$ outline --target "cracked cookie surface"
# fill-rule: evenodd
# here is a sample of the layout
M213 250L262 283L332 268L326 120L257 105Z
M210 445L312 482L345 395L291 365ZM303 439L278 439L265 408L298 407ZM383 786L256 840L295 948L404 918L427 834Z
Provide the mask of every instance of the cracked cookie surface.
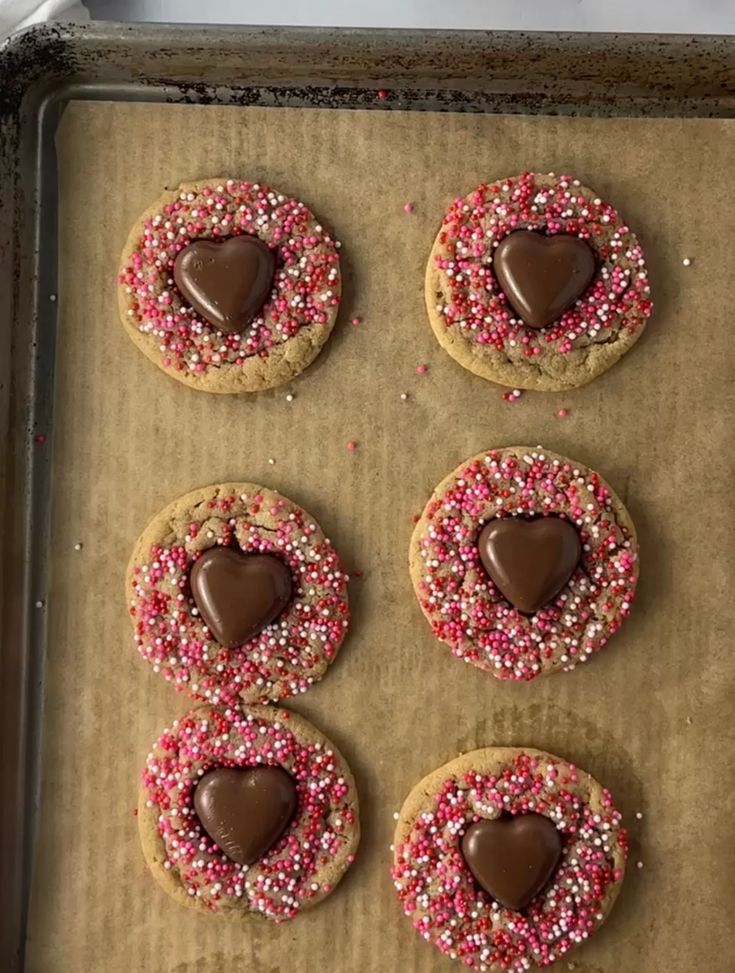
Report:
M504 680L528 681L546 672L570 670L600 651L629 614L638 579L638 545L634 525L623 503L599 474L574 461L539 447L518 446L487 450L464 462L437 486L414 529L409 552L410 571L417 599L436 637L449 646L453 655ZM520 517L532 519L545 515L564 518L578 530L582 548L581 560L568 581L555 597L534 613L521 613L504 598L482 565L477 542L484 525L497 518Z
M425 282L426 305L432 328L442 347L464 367L486 379L519 389L566 390L588 383L616 362L638 339L652 310L648 275L641 244L615 208L571 176L525 172L519 176L480 186L467 196L454 201L445 216L428 261ZM527 326L516 314L495 277L492 254L500 242L516 230L533 230L547 235L568 234L584 240L594 252L597 267L595 276L583 295L551 325L539 330Z
M131 619L138 651L165 678L196 697L218 704L277 700L304 692L323 675L335 657L349 625L348 580L338 555L314 519L298 505L270 489L250 483L229 483L197 489L173 502L154 518L137 542L128 569L126 585ZM201 618L191 591L189 575L196 558L221 544L243 553L276 555L290 568L294 591L287 607L277 619L240 647L228 648L218 643Z
M253 914L278 922L292 918L329 896L354 859L360 836L357 790L351 771L334 745L315 727L298 714L271 706L254 706L245 711L202 706L177 719L157 740L146 760L139 793L138 824L143 851L152 874L168 894L183 905L237 920ZM197 783L209 770L220 768L280 767L290 775L298 794L295 813L285 831L260 859L247 866L235 863L210 838L196 815L193 796Z
M517 973L550 966L592 935L610 913L623 881L627 851L627 835L609 792L588 774L556 756L529 748L489 747L464 754L432 772L413 788L400 811L394 839L393 879L403 909L420 935L443 953L479 973ZM530 814L541 814L554 824L562 839L562 855L546 887L520 913L503 906L475 882L462 852L462 837L473 823Z
M183 185L163 195L133 226L124 248L118 280L119 312L126 332L145 355L169 375L193 388L216 393L252 392L280 385L295 377L315 359L335 326L341 295L339 245L304 203L260 184L232 179L212 179ZM177 255L193 241L222 241L245 233L256 236L276 253L276 270L270 294L260 312L241 334L225 334L195 311L175 285L173 269Z

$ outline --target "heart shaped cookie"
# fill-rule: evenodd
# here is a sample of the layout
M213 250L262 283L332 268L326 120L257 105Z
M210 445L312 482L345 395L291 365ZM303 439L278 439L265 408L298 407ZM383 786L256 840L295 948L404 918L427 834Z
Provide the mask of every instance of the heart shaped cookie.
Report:
M497 518L486 524L479 535L478 548L481 561L492 581L508 601L522 613L533 614L554 598L566 584L580 561L582 548L578 533L569 521L551 516L533 520L514 517Z
M235 648L248 641L278 618L290 600L293 586L290 570L277 556L266 554L242 554L230 547L214 547L204 552L194 563L190 572L190 587L196 606L215 639L226 648Z
M232 334L242 332L258 314L267 299L271 289L275 272L275 253L257 237L249 235L232 236L221 242L202 240L194 241L176 256L173 272L175 283L184 297L198 313L223 333Z
M511 233L500 242L493 254L493 269L498 282L513 308L529 327L539 329L551 325L586 291L595 273L595 258L591 247L581 238L567 234L544 235L533 231L522 230Z
M541 815L530 813L524 815L479 821L469 827L462 839L461 848L465 861L479 885L502 905L515 911L523 910L547 884L556 868L562 853L562 841L558 830L551 820Z
M290 775L283 768L270 766L239 769L231 768L216 768L203 776L194 790L194 807L204 830L229 858L241 865L249 865L261 858L275 843L284 832L292 818L297 804L296 787Z

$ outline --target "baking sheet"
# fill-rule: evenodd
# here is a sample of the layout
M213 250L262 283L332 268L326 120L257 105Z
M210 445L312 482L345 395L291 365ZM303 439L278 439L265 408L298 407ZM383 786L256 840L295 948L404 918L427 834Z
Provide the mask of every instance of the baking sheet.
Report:
M486 744L530 744L572 759L610 787L632 828L632 867L610 921L565 964L583 973L726 973L731 960L724 945L735 886L735 847L727 839L733 806L731 771L735 734L731 721L733 600L732 425L735 403L730 315L733 122L718 120L617 120L88 103L71 104L59 131L60 277L51 577L42 800L27 954L30 971L218 973L233 969L425 973L456 968L420 939L399 910L388 874L394 811L419 777L459 752ZM233 924L177 909L146 873L133 814L138 774L151 740L191 703L150 671L134 651L123 595L124 567L135 537L160 506L196 485L242 478L274 486L314 513L358 577L352 582L353 626L338 661L320 684L292 704L337 742L359 780L364 840L355 865L330 900L290 924ZM600 470L622 496L637 523L642 547L642 579L633 616L601 656L575 672L524 685L504 684L456 660L433 639L414 599L406 563L412 520L439 479L465 457L491 445L540 442ZM423 308L423 270L444 207L479 182L535 168L571 171L617 205L646 245L656 304L655 317L640 342L619 365L584 389L564 394L525 394L516 404L503 402L498 388L462 370L436 345ZM129 342L116 318L115 283L119 252L130 225L167 184L229 174L261 180L305 199L342 240L347 286L341 321L321 358L289 387L251 397L215 397L188 390L159 373Z

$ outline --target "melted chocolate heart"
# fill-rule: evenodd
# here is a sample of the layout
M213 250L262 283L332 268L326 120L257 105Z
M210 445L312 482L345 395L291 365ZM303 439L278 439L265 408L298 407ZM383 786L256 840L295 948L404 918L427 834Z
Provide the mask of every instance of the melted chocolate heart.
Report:
M492 581L509 602L522 613L533 614L554 598L566 584L580 561L582 548L578 533L571 523L558 517L544 517L533 521L515 517L492 519L481 531L478 541L478 550L481 561Z
M275 257L273 251L256 236L240 235L218 242L203 240L195 241L181 251L175 259L173 272L175 283L185 298L199 314L221 331L228 334L239 333L256 317L269 295L275 271Z
M503 239L493 253L493 268L497 280L513 308L528 326L535 329L547 327L555 321L585 292L595 274L595 256L589 245L578 237L566 234L545 235L532 231L521 230L513 232Z
M191 592L198 610L215 639L226 648L235 648L246 642L276 620L289 602L292 592L292 580L290 570L278 557L267 554L242 554L229 547L214 547L204 552L193 564L190 574Z
M242 865L250 865L264 855L275 843L284 832L293 816L297 802L296 787L290 775L279 767L257 767L245 769L219 768L209 771L201 778L194 791L194 807L204 830L229 858Z
M562 853L562 841L559 832L551 820L539 814L529 813L524 815L479 821L468 828L461 842L462 853L469 868L479 885L503 906L516 912L524 909L547 884L556 868Z

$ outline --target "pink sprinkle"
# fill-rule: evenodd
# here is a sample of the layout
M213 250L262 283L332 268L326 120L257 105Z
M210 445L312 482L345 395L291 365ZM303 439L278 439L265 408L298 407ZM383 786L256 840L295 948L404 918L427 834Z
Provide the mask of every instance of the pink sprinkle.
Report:
M419 364L416 369L416 371L419 375L423 375L427 372L428 366L424 364Z
M558 410L557 415L562 418L568 417L569 413L569 412L566 408L562 408Z
M414 204L410 202L406 202L403 207L404 212L408 213L412 213L414 210Z
M362 318L358 316L354 316L351 321L352 325L356 327L360 325L362 322Z
M46 436L42 434L40 434L35 436L35 442L38 444L44 444L46 441Z
M347 442L346 446L348 450L353 451L357 448L357 442L351 440Z
M381 100L385 100L388 96L388 91L384 89L380 89L377 93L377 98Z

